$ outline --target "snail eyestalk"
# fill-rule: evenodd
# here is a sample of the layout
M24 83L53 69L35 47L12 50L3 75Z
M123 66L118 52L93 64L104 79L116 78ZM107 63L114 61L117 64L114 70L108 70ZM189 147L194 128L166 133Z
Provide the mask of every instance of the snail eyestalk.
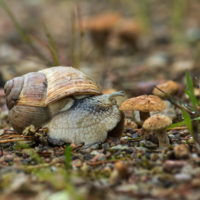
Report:
M113 93L108 96L108 97L111 101L114 97L120 96L124 96L125 94L125 92L123 91L119 91L114 93Z

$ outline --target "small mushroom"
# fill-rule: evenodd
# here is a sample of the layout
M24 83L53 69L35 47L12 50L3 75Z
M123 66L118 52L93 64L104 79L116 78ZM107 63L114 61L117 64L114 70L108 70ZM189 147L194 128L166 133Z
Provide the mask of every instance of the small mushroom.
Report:
M140 118L142 125L144 121L150 117L150 111L160 111L165 109L166 107L166 103L163 102L159 97L152 95L142 95L140 96L128 99L124 102L121 105L119 109L122 110L133 110L140 111Z
M116 34L120 39L123 43L130 45L135 51L138 47L137 44L137 40L139 36L141 33L141 26L137 20L129 18L123 18L125 19L121 19L116 25L115 30Z
M179 87L177 83L173 81L169 80L170 81L167 81L158 85L157 86L157 87L165 92L170 95L175 95L178 91ZM154 88L153 93L155 95L161 98L162 99L167 99L168 97L167 95L156 88Z
M116 13L104 13L96 16L94 16L86 22L84 27L90 34L93 42L100 50L104 50L105 47L109 36L112 30L112 29L120 18L121 18L120 14Z
M166 128L170 126L172 124L172 120L168 117L164 115L162 115L156 114L158 115L154 115L146 120L143 125L143 129L147 130L151 131L150 130L155 132L158 138L159 143L159 147L168 147L169 145L169 140L168 136L166 132Z

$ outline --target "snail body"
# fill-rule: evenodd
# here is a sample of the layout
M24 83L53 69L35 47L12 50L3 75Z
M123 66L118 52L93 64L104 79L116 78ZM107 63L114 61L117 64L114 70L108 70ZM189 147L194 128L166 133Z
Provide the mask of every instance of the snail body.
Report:
M9 111L9 120L14 129L18 132L22 132L28 125L33 125L37 128L42 127L48 127L49 142L56 144L60 144L63 142L72 142L77 143L84 142L87 144L99 141L103 143L109 133L113 134L111 131L117 127L118 131L115 136L120 137L123 131L123 123L124 115L122 111L119 111L114 98L116 96L122 96L123 92L118 92L108 95L103 95L98 87L91 78L82 72L71 67L53 67L37 72L29 73L21 77L14 78L14 79L7 82L4 87L6 95L6 100Z

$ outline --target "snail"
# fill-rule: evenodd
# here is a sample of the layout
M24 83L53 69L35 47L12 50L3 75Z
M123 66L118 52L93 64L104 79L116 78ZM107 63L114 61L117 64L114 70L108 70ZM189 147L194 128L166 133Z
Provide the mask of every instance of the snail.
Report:
M86 144L91 144L95 142L104 142L108 136L117 137L121 137L123 132L124 118L124 113L117 108L115 97L124 95L125 94L121 91L111 94L102 94L100 90L93 80L89 76L78 70L72 67L66 67L60 66L45 69L37 72L32 72L16 78L7 82L4 87L6 96L6 101L9 112L8 116L11 124L13 126L14 130L20 133L29 125L33 125L37 128L41 127L48 128L48 141L55 145L59 145L72 142L76 144L83 142Z

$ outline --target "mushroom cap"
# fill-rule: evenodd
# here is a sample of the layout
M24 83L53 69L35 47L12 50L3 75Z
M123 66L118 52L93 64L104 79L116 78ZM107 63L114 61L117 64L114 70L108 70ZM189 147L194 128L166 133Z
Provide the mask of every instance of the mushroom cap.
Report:
M157 87L165 92L170 95L174 95L178 90L178 84L173 81L169 80L170 81L167 81L158 85L157 86ZM156 87L155 89L154 87L153 94L160 97L161 98L165 98L166 96L163 92L159 91Z
M139 23L139 22L134 19L128 19L124 18L126 19L121 19L117 24L115 30L117 34L121 37L126 36L131 38L135 38L137 36L141 33L141 27Z
M172 124L172 120L168 117L164 115L156 114L158 115L154 115L146 120L143 125L143 128L147 130L152 130L156 131L164 129L168 127Z
M159 97L152 95L142 95L140 96L128 99L124 102L121 105L119 109L122 110L133 110L145 112L156 111L160 111L165 109L166 107L166 103L163 102Z
M92 18L87 21L84 27L85 27L85 29L92 31L103 31L112 29L117 22L121 17L122 16L118 13L105 13L95 16L92 17Z

